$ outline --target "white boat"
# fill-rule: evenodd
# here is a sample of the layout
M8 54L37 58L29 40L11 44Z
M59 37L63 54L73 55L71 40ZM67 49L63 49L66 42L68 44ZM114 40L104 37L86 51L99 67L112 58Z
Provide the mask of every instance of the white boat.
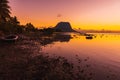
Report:
M16 35L7 35L9 36L2 37L1 40L7 42L13 42L17 40L18 38L18 36Z

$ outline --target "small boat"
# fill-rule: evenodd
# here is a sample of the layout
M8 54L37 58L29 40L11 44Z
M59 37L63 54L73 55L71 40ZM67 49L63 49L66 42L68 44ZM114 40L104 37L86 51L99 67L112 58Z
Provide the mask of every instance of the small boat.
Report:
M93 37L91 36L86 36L86 39L93 39Z
M17 40L18 38L18 36L16 35L7 35L9 36L2 37L1 40L5 42L13 42Z

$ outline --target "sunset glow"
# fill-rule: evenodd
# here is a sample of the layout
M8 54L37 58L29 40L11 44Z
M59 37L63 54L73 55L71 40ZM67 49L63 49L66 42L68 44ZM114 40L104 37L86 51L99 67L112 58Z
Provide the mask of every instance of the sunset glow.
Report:
M12 16L17 16L21 24L25 24L29 22L30 22L37 27L44 27L55 26L58 22L62 21L66 21L70 22L73 28L89 29L100 30L104 29L107 30L120 30L120 0L9 0L12 11Z

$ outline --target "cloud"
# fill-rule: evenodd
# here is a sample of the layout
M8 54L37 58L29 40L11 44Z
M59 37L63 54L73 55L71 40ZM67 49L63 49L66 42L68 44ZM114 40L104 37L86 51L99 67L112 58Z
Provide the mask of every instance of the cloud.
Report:
M60 14L58 14L57 17L62 17L62 15Z

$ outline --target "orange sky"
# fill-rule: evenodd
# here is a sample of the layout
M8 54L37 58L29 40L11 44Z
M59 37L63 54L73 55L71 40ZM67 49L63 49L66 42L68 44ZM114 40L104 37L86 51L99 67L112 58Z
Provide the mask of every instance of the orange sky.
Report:
M33 24L37 27L44 27L55 26L58 22L62 21L66 21L70 22L73 28L90 29L99 30L103 29L108 30L120 30L120 0L9 0L12 11L12 16L17 16L21 24L25 24L29 22L30 22Z

